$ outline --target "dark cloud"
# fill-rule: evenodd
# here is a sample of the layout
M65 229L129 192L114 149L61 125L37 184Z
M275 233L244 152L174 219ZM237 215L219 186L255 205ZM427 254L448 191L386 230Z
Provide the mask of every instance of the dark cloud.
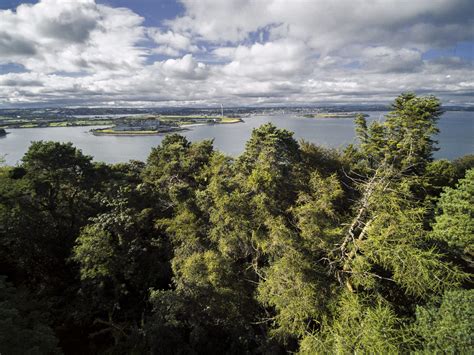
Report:
M5 79L4 81L0 80L0 86L6 86L15 87L19 86L24 87L40 87L44 86L43 82L42 82L38 80L18 79Z
M4 32L0 32L0 58L5 57L24 56L37 54L34 43L27 40L19 36L12 36L11 34Z
M457 24L463 24L468 25L473 23L474 3L472 0L453 0L440 7L433 6L433 11L426 11L414 17L410 24L425 23L431 23L436 25Z
M94 17L79 16L69 13L60 13L58 18L49 19L38 24L37 28L40 34L47 38L57 39L69 43L83 43L89 38L90 34L97 26L97 19Z
M429 60L428 62L430 65L437 66L445 70L465 70L470 71L474 70L474 60L465 59L458 57L450 57L442 56L444 57L439 57Z

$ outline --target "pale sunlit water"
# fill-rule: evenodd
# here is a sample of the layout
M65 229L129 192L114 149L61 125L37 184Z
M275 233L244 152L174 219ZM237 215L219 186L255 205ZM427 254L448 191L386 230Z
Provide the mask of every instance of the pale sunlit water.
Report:
M244 123L221 125L205 125L193 127L181 133L193 142L205 139L214 139L214 144L216 148L228 154L236 156L242 152L253 129L265 123L270 122L281 128L287 129L293 132L296 139L303 139L328 147L341 148L350 143L355 143L353 119L348 118L319 119L298 117L292 114L273 116L258 116L246 118ZM146 160L152 147L159 145L164 136L94 136L89 131L92 127L59 127L53 128L8 129L9 135L0 139L0 155L4 155L7 164L14 165L18 163L32 141L43 140L51 140L65 142L71 142L86 154L93 156L96 161L103 161L111 163L127 161L131 159ZM439 123L440 133L437 138L440 149L434 157L452 159L468 154L474 153L474 112L456 111L445 112ZM381 119L386 112L367 112L370 116L367 120Z

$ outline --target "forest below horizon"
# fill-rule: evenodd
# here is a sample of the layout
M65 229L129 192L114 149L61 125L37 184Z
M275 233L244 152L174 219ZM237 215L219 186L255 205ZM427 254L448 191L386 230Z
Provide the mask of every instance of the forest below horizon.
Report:
M385 121L368 123L362 114L354 120L359 143L338 151L295 139L292 133L268 123L254 130L243 153L235 159L216 150L211 139L193 143L178 134L167 135L159 146L153 148L146 162L137 161L115 164L96 162L69 143L46 141L33 142L18 166L0 166L0 354L225 354L474 353L474 294L472 280L474 261L474 154L451 161L432 159L436 148L437 121L443 113L437 97L402 93L393 103Z

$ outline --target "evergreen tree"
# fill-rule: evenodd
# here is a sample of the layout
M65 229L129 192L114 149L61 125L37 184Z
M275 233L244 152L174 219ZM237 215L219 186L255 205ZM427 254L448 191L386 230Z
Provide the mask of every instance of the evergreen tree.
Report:
M442 194L439 200L438 205L439 211L434 224L432 236L436 239L446 242L452 251L461 256L468 262L471 269L474 265L474 169L471 169L466 172L465 178L459 181L456 188L447 187Z
M468 354L474 352L474 340L473 336L474 332L474 290L457 290L447 291L443 296L440 302L434 302L429 305L421 307L417 307L416 314L416 321L413 327L413 331L419 338L419 345L423 353L451 353Z
M356 120L356 132L361 143L361 150L370 162L372 167L385 161L399 169L416 173L421 173L432 158L433 151L437 150L433 136L438 133L437 122L442 113L440 101L434 97L418 97L412 93L405 93L396 98L392 106L392 110L386 117L385 122L381 123L376 121L367 127L365 118L359 116Z

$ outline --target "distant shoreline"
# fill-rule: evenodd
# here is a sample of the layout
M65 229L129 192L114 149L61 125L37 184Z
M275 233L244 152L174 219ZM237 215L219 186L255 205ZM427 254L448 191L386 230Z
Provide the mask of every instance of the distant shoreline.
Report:
M304 113L303 117L308 118L355 118L359 115L361 115L364 117L369 117L369 115L365 113L359 112L317 112L319 113L305 114Z
M162 131L114 131L110 129L108 130L100 129L96 130L92 130L90 131L93 135L98 136L151 136L160 135L177 132L182 131L187 129L183 128L175 128L177 129Z

